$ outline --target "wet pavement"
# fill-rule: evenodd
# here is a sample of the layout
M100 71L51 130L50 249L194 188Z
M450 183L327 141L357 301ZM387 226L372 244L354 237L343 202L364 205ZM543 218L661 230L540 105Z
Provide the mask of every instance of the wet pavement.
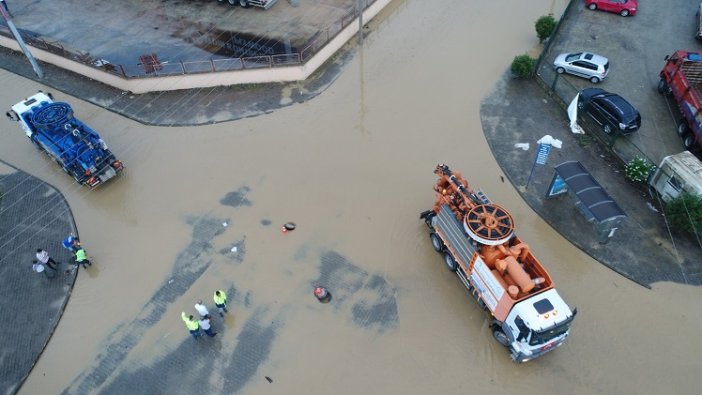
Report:
M0 289L3 315L10 323L3 326L3 335L0 339L1 357L3 369L0 375L0 387L4 393L13 393L17 391L47 344L62 315L76 277L76 270L67 275L63 274L65 270L71 268L72 255L62 247L61 242L67 235L77 233L70 208L60 192L48 184L0 161L0 248L3 252L0 262L0 276L3 280ZM52 279L31 269L38 248L46 250L55 262L59 263L56 273Z
M551 97L534 81L519 81L507 76L497 86L494 92L483 101L481 112L484 133L492 151L509 180L518 190L529 206L562 235L589 255L608 267L641 285L650 286L655 282L668 281L692 285L702 285L702 247L693 235L669 231L658 200L639 185L626 181L620 163L594 141L581 138L571 133L567 117L557 100ZM595 226L587 221L575 205L576 200L567 194L548 199L545 197L554 173L554 166L572 160L579 161L618 204L627 216L607 244L600 244ZM536 154L537 143L546 134L563 141L562 149L552 148L545 166L537 165L528 187L527 182ZM515 147L515 143L529 143L530 147L528 151Z
M702 252L694 240L681 235L669 236L661 215L646 205L651 199L626 183L611 161L593 144L583 146L570 132L562 109L534 82L515 81L506 75L482 102L480 113L484 136L505 176L531 208L551 226L580 249L623 276L647 287L662 281L698 285L702 282ZM208 387L224 393L236 393L260 373L262 365L273 371L277 362L265 364L286 320L287 311L255 303L264 297L252 286L242 286L238 278L251 278L248 271L238 271L237 283L228 285L231 300L244 313L235 319L243 323L237 338L246 340L229 345L220 338L199 340L206 344L184 341L172 349L165 338L155 337L150 329L164 330L163 318L189 289L208 270L221 270L222 264L239 269L249 249L245 237L230 237L227 245L211 241L226 232L222 225L231 218L216 211L187 221L190 232L186 246L176 254L174 264L163 283L148 295L132 320L116 325L105 342L107 346L90 366L74 379L64 393L86 393L99 387L101 393L123 393L137 383L144 393L199 392L202 387L198 380L214 371ZM123 97L112 89L53 69L45 84L146 124L175 126L213 123L271 113L293 103L308 101L329 86L343 70L346 61L360 54L352 50L342 56L316 80L294 85L301 93L288 102L290 85L258 86ZM397 331L400 323L398 294L407 291L387 281L382 272L364 269L363 265L332 249L319 254L319 271L295 279L296 284L330 284L334 290L334 314L349 312L347 322L374 333L372 339L380 338L383 333ZM609 244L599 244L591 227L579 214L568 196L545 201L544 194L553 171L551 166L572 159L579 160L620 204L628 216ZM562 150L553 150L547 166L538 167L528 189L524 188L535 153L535 140L548 133L564 142ZM222 196L221 205L244 211L251 204L248 187L242 187ZM32 79L32 71L21 59L3 52L0 61L4 68ZM607 390L578 377L599 378L597 371L567 372L579 389ZM308 244L292 252L291 262L297 269L313 255ZM137 352L142 338L150 338L158 351L144 361ZM36 243L55 243L57 234L66 232L66 225L46 235L36 233ZM9 372L8 384L28 373L26 361ZM23 287L28 281L43 280L29 270L17 280ZM213 329L228 328L232 320L218 321L215 317ZM514 148L515 142L531 142L531 150L525 151ZM330 328L351 337L357 335L333 324ZM294 311L299 314L309 313L312 305L303 305ZM581 258L564 256L565 264L581 262ZM57 300L65 300L68 291L57 290ZM589 327L584 320L580 337L586 338ZM259 218L264 229L272 224L268 218ZM375 351L376 342L370 341L366 351ZM578 358L561 349L562 358ZM63 222L72 223L70 215L64 211ZM3 207L14 198L9 194L3 200ZM5 175L3 183L18 183ZM496 352L489 350L476 350L482 355ZM457 340L464 337L462 332L453 334ZM241 107L235 98L250 104ZM318 335L320 328L306 329ZM192 359L196 352L206 357ZM283 271L292 278L295 271ZM321 349L317 356L329 356ZM44 329L47 336L53 327ZM319 362L312 358L306 363Z
M614 159L607 160L594 141L585 148L569 131L561 102L549 100L547 94L528 83L512 81L506 76L492 95L484 100L481 110L484 133L501 167L516 186L526 185L524 167L530 168L537 140L547 133L568 143L563 150L554 150L549 165L553 166L567 160L578 159L620 204L628 216L618 234L608 246L597 243L595 232L581 233L577 229L593 227L585 222L572 206L564 197L552 201L543 199L552 172L537 172L532 189L520 191L529 205L572 242L612 269L643 285L662 280L693 284L702 284L702 249L695 238L682 234L670 233L661 214L648 206L660 207L655 198L642 193L639 187L626 183ZM134 95L120 91L48 65L47 84L61 91L68 93L145 124L168 126L209 124L265 114L293 104L311 100L330 85L355 53L357 43L351 41L328 65L306 81L292 84L268 84ZM594 47L619 42L598 36L591 37L582 33L582 26L597 26L593 18L614 19L616 29L630 35L640 34L645 27L646 15L634 21L630 18L620 21L618 15L590 11L576 5L571 11L549 53L553 54L566 47ZM643 148L654 147L650 157L654 160L679 151L679 140L673 130L661 137L668 109L660 103L663 99L655 91L656 76L651 76L651 88L647 95L632 93L636 101L648 100L643 117L656 119L645 122L641 132L634 137ZM639 86L632 78L644 75L642 71L625 73L613 67L612 75L599 86L620 91L626 86ZM0 62L2 67L30 78L34 75L25 59L5 50ZM527 152L513 148L514 142L531 142L531 150ZM549 54L541 70L546 80L551 76ZM643 245L653 252L642 257L636 253ZM658 57L648 57L649 68L658 63ZM583 80L567 76L577 86L584 86ZM599 51L616 54L614 49ZM621 246L622 238L631 244ZM513 106L515 102L531 104ZM624 45L624 50L636 52Z

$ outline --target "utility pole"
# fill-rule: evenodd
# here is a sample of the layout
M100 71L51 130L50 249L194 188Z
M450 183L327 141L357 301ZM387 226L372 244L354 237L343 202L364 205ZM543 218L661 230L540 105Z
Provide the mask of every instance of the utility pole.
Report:
M20 47L31 64L33 69L37 76L41 79L44 77L44 74L37 62L28 49L25 44L22 38L11 19L11 18L7 11L4 7L0 5L0 12L5 20L13 35L17 41Z
M361 3L362 0L357 0L357 9L359 25L358 26L358 43L361 44L363 43L363 9Z

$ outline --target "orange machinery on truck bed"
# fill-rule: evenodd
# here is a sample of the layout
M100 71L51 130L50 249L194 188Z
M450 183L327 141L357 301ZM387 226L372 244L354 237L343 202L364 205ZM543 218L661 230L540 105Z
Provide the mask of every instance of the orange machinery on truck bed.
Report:
M514 234L514 222L512 216L503 208L491 202L483 192L471 190L460 173L451 171L447 165L438 165L434 172L440 177L434 187L437 196L433 209L420 214L429 228L432 247L441 254L448 268L456 273L481 308L489 312L491 317L490 326L497 341L509 349L513 360L524 363L561 345L569 335L570 325L578 311L572 311L557 292L550 276L525 243Z

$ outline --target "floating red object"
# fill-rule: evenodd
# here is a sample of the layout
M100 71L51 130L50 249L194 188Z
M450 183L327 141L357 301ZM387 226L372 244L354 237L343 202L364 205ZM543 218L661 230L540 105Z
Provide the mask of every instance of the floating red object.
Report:
M328 303L331 299L332 298L331 294L326 288L321 286L317 286L314 290L314 294L317 299L322 303Z

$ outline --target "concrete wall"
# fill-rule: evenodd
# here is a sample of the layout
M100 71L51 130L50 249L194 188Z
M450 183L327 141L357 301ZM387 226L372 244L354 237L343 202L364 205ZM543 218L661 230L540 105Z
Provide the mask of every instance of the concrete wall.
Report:
M128 91L138 94L150 92L179 90L197 88L246 84L278 82L288 82L304 80L317 70L358 32L359 23L350 23L303 65L260 69L251 69L209 73L188 74L125 79L121 77L34 47L29 47L32 54L37 59L74 72L124 91ZM364 23L375 17L392 0L377 0L363 12L363 19ZM16 51L21 51L16 41L0 36L0 45Z

